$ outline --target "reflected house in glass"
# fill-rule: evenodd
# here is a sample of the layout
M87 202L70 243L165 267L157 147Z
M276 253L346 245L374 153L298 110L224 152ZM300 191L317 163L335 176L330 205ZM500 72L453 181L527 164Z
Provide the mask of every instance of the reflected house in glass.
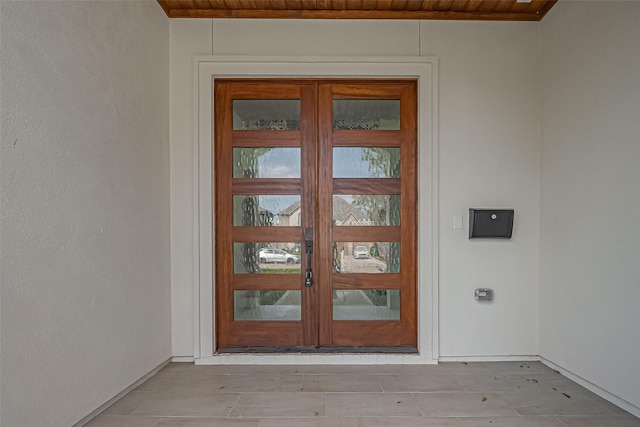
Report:
M370 221L365 213L358 207L339 196L333 196L333 219L335 225L354 226L369 225L371 221Z
M370 221L363 210L339 196L333 195L333 220L335 225L340 226L357 226L370 225ZM345 255L353 255L354 246L366 246L369 250L373 243L371 242L340 242L338 250L343 251Z
M302 202L298 201L293 203L278 213L279 220L278 225L283 226L297 226L301 225L301 203Z
M345 198L338 196L333 196L333 219L335 225L350 226L355 226L372 225L373 223L365 212L357 206L349 202ZM299 226L301 223L301 204L298 200L279 212L278 211L278 226ZM344 249L346 255L352 255L354 246L366 246L370 249L373 245L373 242L345 242L343 247L340 250Z

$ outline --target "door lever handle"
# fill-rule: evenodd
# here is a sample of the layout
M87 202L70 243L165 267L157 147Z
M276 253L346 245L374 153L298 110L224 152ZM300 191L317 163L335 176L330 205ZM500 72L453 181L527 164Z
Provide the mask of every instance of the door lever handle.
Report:
M312 287L313 283L312 260L311 255L313 252L313 238L312 236L313 232L311 228L307 228L305 231L305 249L307 261L307 266L305 274L304 287Z
M305 287L310 287L313 285L313 281L312 262L311 255L313 251L313 240L305 240L305 249L307 260L307 266L305 274L305 279L304 283Z
M313 274L311 269L309 268L307 268L305 275L305 281L304 283L305 287L311 287L313 284Z

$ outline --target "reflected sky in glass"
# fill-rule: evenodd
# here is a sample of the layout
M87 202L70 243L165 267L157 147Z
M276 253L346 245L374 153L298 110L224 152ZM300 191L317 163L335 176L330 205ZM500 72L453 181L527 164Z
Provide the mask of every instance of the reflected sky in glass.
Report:
M285 148L233 148L233 178L300 178L301 174L300 159L300 148Z
M365 147L333 147L333 178L396 178L400 176L400 148Z

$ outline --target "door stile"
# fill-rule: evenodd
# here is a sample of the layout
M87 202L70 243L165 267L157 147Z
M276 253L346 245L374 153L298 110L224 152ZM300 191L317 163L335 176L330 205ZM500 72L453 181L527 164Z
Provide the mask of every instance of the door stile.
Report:
M317 113L316 90L317 84L306 84L301 86L301 132L300 139L302 170L301 175L301 203L303 214L301 234L304 240L309 228L315 246L318 227L316 223L317 213L316 193L317 137ZM317 260L318 253L315 247L312 254L303 251L302 262L303 277L301 278L303 338L303 346L318 347L318 314L317 297L319 280L317 276L317 269L320 264ZM312 286L304 286L304 271L309 261L311 256ZM301 241L302 247L305 248L305 242Z
M332 285L333 263L332 226L333 163L332 148L332 109L326 107L331 105L332 95L330 85L320 84L318 88L318 124L318 149L319 153L318 160L318 204L318 238L319 272L324 286L318 290L319 322L319 346L329 346L333 344L333 309L332 305L333 295Z
M217 302L215 312L215 317L217 328L216 338L230 336L233 319L233 305L228 303L233 297L231 287L225 283L233 273L233 260L225 254L230 252L229 244L232 240L231 227L216 227L215 244L215 251L216 257L215 264L215 298ZM214 189L216 197L231 199L231 189L218 177L231 176L232 172L230 163L221 160L232 157L232 145L224 142L230 140L230 130L232 126L232 116L219 110L214 116L215 130L213 156L213 162L216 179L214 179ZM214 90L215 108L224 109L231 103L228 85L216 85ZM232 212L221 203L214 203L215 220L216 224L232 224Z
M418 216L417 207L417 161L418 157L417 146L417 82L414 81L412 85L404 85L401 90L401 100L404 107L401 116L401 163L403 169L401 183L401 198L403 206L401 213L401 244L403 253L418 254L417 239L417 220ZM401 318L406 325L408 333L417 338L417 285L415 286L405 286L401 295ZM402 283L417 283L417 268L418 258L414 255L413 257L405 256L401 258L400 274Z

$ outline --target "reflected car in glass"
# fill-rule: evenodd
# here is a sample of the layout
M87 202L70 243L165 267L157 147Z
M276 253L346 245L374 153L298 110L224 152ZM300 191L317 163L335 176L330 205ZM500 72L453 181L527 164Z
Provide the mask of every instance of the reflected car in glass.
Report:
M356 246L353 251L353 255L355 259L364 258L368 258L370 257L369 250L367 246Z
M285 251L278 249L266 248L259 251L259 261L261 264L272 263L288 263L286 264L300 263L300 257L290 254Z

